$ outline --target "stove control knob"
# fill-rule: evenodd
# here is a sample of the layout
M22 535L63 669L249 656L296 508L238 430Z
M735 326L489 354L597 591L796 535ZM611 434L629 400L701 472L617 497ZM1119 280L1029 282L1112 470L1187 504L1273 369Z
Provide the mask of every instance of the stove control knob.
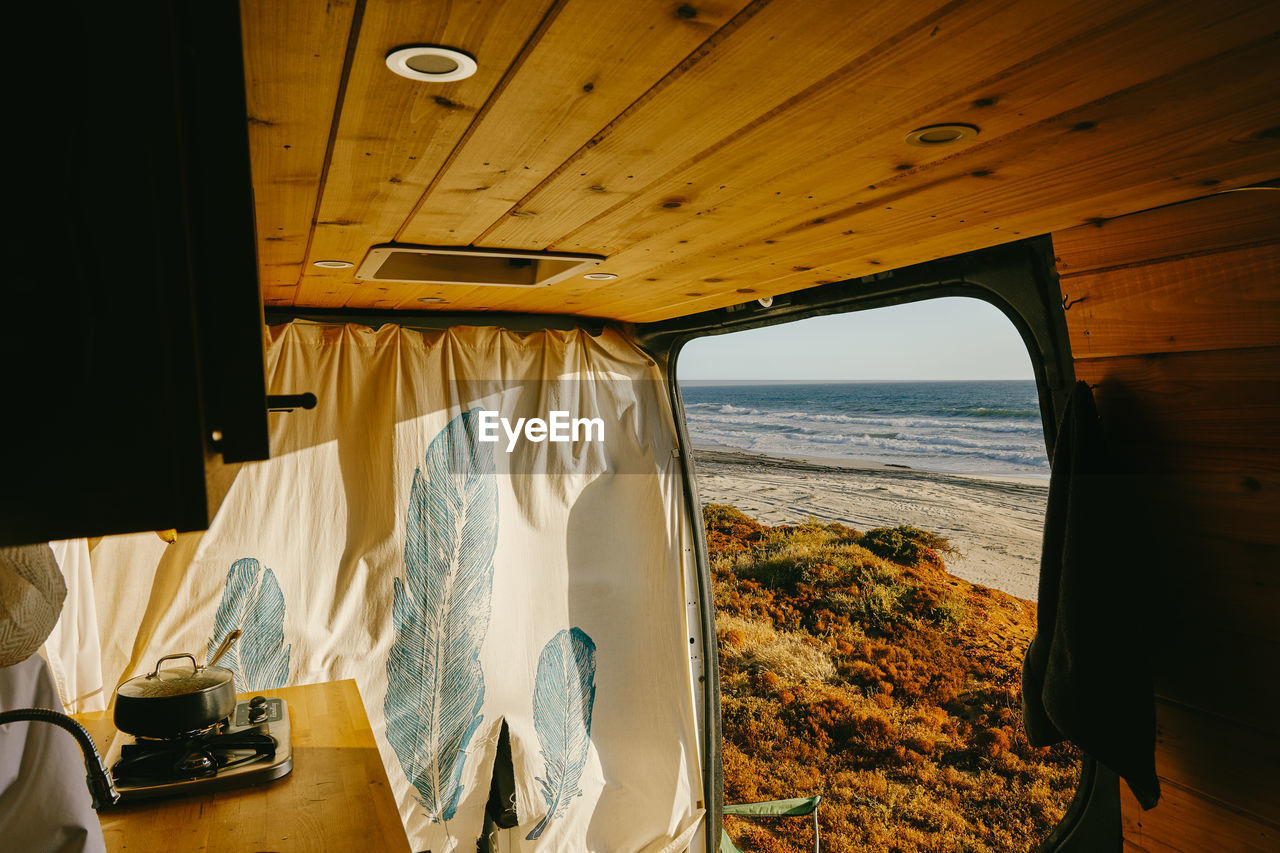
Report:
M249 705L251 709L255 709L262 708L266 703L266 698L260 695L252 697L249 701Z

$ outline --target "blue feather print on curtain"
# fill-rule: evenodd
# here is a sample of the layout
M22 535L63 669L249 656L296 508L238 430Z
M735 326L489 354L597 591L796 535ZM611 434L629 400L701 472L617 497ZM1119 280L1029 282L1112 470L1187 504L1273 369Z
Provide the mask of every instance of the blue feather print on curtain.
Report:
M215 615L213 632L208 642L207 660L230 632L239 628L243 634L218 663L234 672L236 689L244 692L270 690L284 686L288 680L291 646L284 643L285 600L273 571L250 557L234 562L227 574L221 601Z
M423 467L415 471L406 514L405 577L393 580L393 618L395 637L386 663L388 689L384 702L387 738L429 819L433 822L452 819L462 796L461 780L468 744L481 722L485 688L479 653L490 621L494 553L497 536L497 496L493 444L478 442L479 408L454 418L429 445Z
M533 701L534 724L542 749L546 776L536 778L549 811L527 836L527 841L539 838L552 820L564 816L572 799L582 795L580 784L589 754L591 722L595 693L596 647L591 638L578 627L559 631L545 646L539 657Z

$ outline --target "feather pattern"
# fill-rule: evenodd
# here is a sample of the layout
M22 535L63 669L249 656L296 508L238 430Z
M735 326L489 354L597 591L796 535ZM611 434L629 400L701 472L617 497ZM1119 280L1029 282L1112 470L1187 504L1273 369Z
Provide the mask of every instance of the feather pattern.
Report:
M572 799L582 795L580 784L589 753L591 723L595 692L596 646L590 637L578 627L559 631L545 646L539 657L533 701L534 724L542 749L546 776L537 778L548 809L547 814L527 836L527 841L539 838L550 822L566 813Z
M454 418L430 444L422 468L415 471L406 514L405 577L393 579L393 619L395 636L386 664L388 689L384 702L387 738L430 821L451 820L462 795L461 780L469 741L480 724L485 688L479 653L489 624L498 517L496 479L492 445L477 441L478 408Z
M238 641L224 656L218 664L233 671L237 690L245 692L269 690L284 686L288 680L291 646L284 643L285 600L273 571L250 557L234 562L227 575L221 600L215 615L213 632L208 642L207 660L231 631L238 629L243 633Z

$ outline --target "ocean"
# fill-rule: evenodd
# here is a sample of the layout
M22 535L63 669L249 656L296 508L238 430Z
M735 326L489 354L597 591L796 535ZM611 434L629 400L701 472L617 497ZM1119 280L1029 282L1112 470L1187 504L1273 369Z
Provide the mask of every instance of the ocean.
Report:
M737 449L778 456L858 459L941 472L1047 478L1049 473L1035 381L876 381L825 383L714 384L707 382L681 382L689 431L694 445Z

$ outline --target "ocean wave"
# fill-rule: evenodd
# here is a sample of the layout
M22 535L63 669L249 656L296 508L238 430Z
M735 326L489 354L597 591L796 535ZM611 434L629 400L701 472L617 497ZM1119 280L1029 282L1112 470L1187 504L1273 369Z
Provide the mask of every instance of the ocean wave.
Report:
M690 412L687 418L690 424L724 422L740 423L753 421L760 426L794 425L802 423L845 425L903 429L944 429L967 428L996 433L1020 433L1042 435L1042 427L1038 418L1028 423L1015 423L977 420L970 422L959 419L946 420L937 418L906 416L861 416L791 411L770 411L717 404L714 411ZM729 418L717 418L719 414Z
M1003 445L993 445L957 437L950 437L943 441L937 440L933 441L900 437L882 438L867 434L859 435L845 435L791 436L795 438L825 444L871 447L907 453L925 453L949 455L960 454L970 454L1008 461L1024 460L1029 463L1038 462L1045 454L1034 449Z
M1032 441L1015 444L986 442L958 435L911 437L900 434L766 432L749 429L727 429L705 430L693 429L695 443L786 455L844 456L882 461L912 461L912 467L932 467L975 472L991 470L993 462L998 467L1007 466L1026 473L1047 472L1049 463L1042 446Z
M988 418L1039 418L1040 414L1039 409L1021 409L989 408L980 406L978 407L950 408L937 410L936 414L945 415L953 413L969 417Z
M1000 473L1044 476L1049 472L1034 383L938 383L835 384L829 387L744 387L731 392L687 389L690 402L685 409L689 430L695 442L783 456L838 457L907 464L914 468L963 473Z

